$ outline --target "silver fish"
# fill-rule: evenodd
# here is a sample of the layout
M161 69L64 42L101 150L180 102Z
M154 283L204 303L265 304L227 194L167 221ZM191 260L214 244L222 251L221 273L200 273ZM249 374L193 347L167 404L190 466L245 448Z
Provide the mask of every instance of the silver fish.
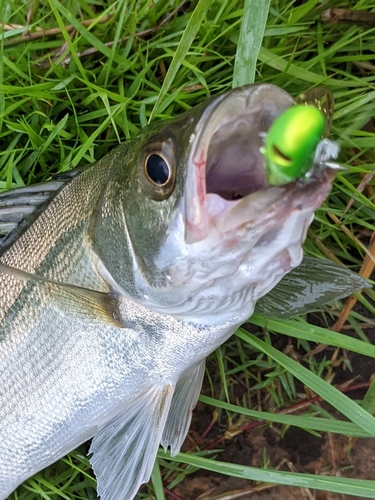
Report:
M263 166L262 139L273 120L292 104L292 97L274 85L262 84L239 88L206 102L174 121L146 128L137 139L124 143L88 169L66 179L0 196L0 206L9 208L9 220L3 222L0 252L0 499L4 500L19 484L92 437L91 462L98 481L98 493L103 500L132 500L141 484L149 480L159 444L177 454L186 435L201 386L206 356L219 346L252 314L256 301L274 287L287 272L301 263L303 242L315 210L329 193L335 171L328 167L320 170L319 177L302 184L297 181L280 187L268 187Z

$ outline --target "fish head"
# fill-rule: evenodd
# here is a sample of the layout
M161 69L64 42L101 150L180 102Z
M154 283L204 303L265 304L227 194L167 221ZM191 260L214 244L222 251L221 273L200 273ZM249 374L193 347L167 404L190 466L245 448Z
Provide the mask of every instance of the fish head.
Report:
M122 244L110 249L102 237L102 251L98 252L119 291L153 311L193 318L197 321L209 317L221 322L229 314L238 314L241 321L251 314L256 301L277 284L284 274L300 264L302 257L302 245L315 212L330 191L335 171L325 165L307 182L296 180L282 186L270 186L267 181L261 149L268 129L276 118L293 104L292 96L270 83L242 87L212 99L186 113L176 120L162 125L161 129L149 128L128 159L128 164L135 165L124 174L125 189L121 197L123 233Z

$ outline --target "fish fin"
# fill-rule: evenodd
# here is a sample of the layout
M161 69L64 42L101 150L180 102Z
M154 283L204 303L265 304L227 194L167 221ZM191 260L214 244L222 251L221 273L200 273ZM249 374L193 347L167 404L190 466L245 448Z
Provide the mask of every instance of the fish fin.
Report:
M0 263L0 273L10 275L25 281L30 281L49 288L58 303L63 303L64 307L78 315L88 315L102 318L106 323L110 323L119 328L128 327L122 322L119 307L119 301L117 296L114 292L107 293L93 290L69 284L57 282L57 281L23 271Z
M94 436L89 453L93 454L90 461L98 481L98 494L102 500L128 500L134 497L141 485L149 480L151 475L166 419L170 406L174 390L172 383L164 386L155 386L134 400L130 406L115 418Z
M44 209L46 203L50 201L64 185L66 182L56 181L49 182L23 187L0 193L0 251L5 247L9 247L23 230L33 222L38 214ZM14 237L10 236L12 232Z
M321 259L309 256L305 256L300 266L294 269L281 280L275 288L257 302L256 312L281 318L290 318L297 315L305 314L345 297L358 290L371 286L365 279L349 270L326 259Z
M165 450L165 452L169 446L171 450L171 457L178 454L189 429L192 416L192 412L196 405L199 397L205 371L205 359L182 375L177 384L172 400L171 407L163 433L161 443Z

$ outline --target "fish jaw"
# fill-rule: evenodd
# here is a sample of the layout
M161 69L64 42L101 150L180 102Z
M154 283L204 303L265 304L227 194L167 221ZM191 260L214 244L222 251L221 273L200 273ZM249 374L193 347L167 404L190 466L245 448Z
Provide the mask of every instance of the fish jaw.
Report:
M289 184L286 192L272 188L267 181L263 155L261 151L264 139L272 122L286 109L290 107L293 101L291 97L280 89L272 85L260 84L237 89L227 94L224 98L207 109L196 127L188 160L185 194L185 242L194 243L207 238L213 227L219 228L222 234L243 224L254 224L277 205L277 210L291 209L295 205L306 205L313 210L318 208L329 192L335 173L327 174L330 169L322 169L318 178L314 177L310 186L297 180Z
M322 167L307 183L297 180L286 185L277 187L268 185L264 168L264 158L260 151L262 138L275 118L292 104L292 98L276 86L262 84L237 89L211 104L203 113L192 134L183 196L176 218L172 222L169 235L155 262L166 278L164 288L147 294L148 305L155 311L169 310L172 314L186 315L197 320L210 316L219 322L232 314L239 314L244 321L252 312L256 301L274 287L285 274L300 264L303 256L302 246L315 211L322 203L330 191L335 174L334 168ZM164 305L157 300L162 294Z

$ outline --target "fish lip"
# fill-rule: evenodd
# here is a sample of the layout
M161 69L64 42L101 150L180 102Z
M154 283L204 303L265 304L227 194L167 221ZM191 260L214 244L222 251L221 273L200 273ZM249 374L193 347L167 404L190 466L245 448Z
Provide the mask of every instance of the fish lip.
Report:
M293 98L281 89L271 84L260 84L242 87L220 96L205 109L192 135L185 188L185 243L190 244L205 240L213 226L224 233L245 224L255 223L256 219L267 214L275 216L279 213L289 212L301 205L314 211L323 201L329 192L336 172L327 166L321 166L315 176L307 182L295 181L280 187L268 186L262 162L263 158L259 151L262 141L260 135L265 132L274 119L292 104ZM255 140L255 147L249 149L248 157L256 158L256 176L263 178L258 180L261 188L237 200L226 199L214 192L207 192L208 155L210 144L216 132L226 126L236 128L240 119L247 121L249 125L249 138L253 134L252 140L258 136L260 141ZM258 130L259 124L253 118L258 119L258 114L262 123L264 115L269 122L268 126ZM227 165L230 170L233 165Z
M323 167L320 172L318 178L313 178L308 182L297 180L283 186L272 186L249 195L238 201L230 202L231 206L227 205L227 210L219 215L217 214L209 214L209 218L211 225L215 225L222 234L237 229L243 225L252 226L261 223L265 228L269 220L275 224L275 219L281 221L285 220L292 211L305 211L313 213L323 202L331 190L332 183L336 175L336 170L328 167Z

